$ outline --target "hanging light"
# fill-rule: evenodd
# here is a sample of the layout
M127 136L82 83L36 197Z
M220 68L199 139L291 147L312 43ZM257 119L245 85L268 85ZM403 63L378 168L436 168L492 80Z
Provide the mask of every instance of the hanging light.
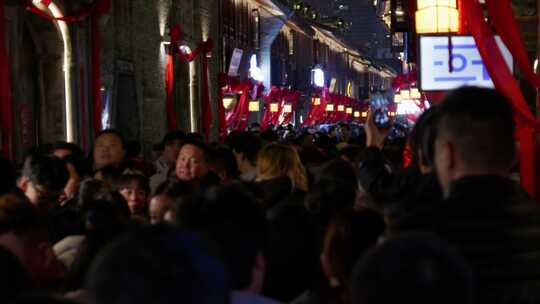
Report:
M249 102L248 107L249 112L258 112L259 110L259 101L255 100L253 100Z
M417 89L419 88L411 88L410 91L410 97L413 99L421 99L421 95L419 90Z
M400 94L395 94L394 99L394 103L400 103L402 102L402 98Z
M344 112L345 110L345 106L343 105L338 105L337 109L339 113L340 112Z
M360 111L354 111L354 117L356 118L360 118L361 114Z
M312 100L312 104L315 106L317 106L321 104L321 98L319 97L313 97Z
M279 104L274 102L270 104L270 112L274 113L278 112L279 106L277 105Z
M235 97L231 96L227 96L223 98L223 106L227 111L231 110L234 105L235 101Z
M366 111L364 111L361 113L361 117L363 118L367 118L368 114Z
M334 105L332 104L327 104L326 107L326 111L329 112L333 112L334 110Z
M353 108L351 107L347 107L346 110L346 114L352 114L353 112Z
M284 113L291 113L292 111L292 105L290 104L285 104L283 110Z
M405 100L410 99L410 91L408 89L404 89L400 91L401 100Z
M416 31L418 34L439 33L447 33L458 32L459 28L459 15L457 7L456 0L417 0L417 7L418 9L415 15L416 25Z

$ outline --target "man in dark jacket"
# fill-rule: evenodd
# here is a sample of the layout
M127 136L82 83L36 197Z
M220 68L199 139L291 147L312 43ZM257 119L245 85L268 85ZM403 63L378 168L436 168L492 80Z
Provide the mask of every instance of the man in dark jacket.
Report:
M524 191L507 176L515 163L516 153L514 138L514 124L509 103L505 98L494 90L464 87L449 94L441 104L435 146L435 166L438 179L444 194L444 199L393 224L393 233L415 230L433 232L446 239L464 254L474 268L479 288L479 303L537 303L540 299L540 210L536 202L532 201Z

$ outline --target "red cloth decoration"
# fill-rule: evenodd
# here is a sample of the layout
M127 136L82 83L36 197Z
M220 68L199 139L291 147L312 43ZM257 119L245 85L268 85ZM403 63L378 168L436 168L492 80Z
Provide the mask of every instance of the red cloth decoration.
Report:
M220 76L220 94L219 105L221 113L220 112L220 132L223 138L227 133L227 128L238 131L243 131L246 129L249 112L249 100L252 90L257 90L257 97L263 91L264 87L261 85L254 86L251 81L240 82L238 78L232 77L222 73ZM224 91L231 94L240 94L240 97L233 110L227 115L223 106L223 99ZM224 123L221 122L222 118Z
M468 29L472 33L484 63L498 90L508 98L514 110L514 114L517 125L517 137L520 142L520 152L521 182L523 187L534 197L536 196L536 178L534 170L535 166L536 150L535 140L532 139L534 135L540 128L540 124L530 111L517 82L508 68L496 42L494 35L487 23L485 22L482 8L477 1L461 1L464 22Z
M179 44L182 38L182 33L180 25L176 24L170 28L171 44L171 56L176 55L182 60L189 62L191 62L201 55L201 60L203 72L202 79L202 103L201 107L202 125L202 130L205 136L208 140L210 133L213 119L212 114L210 100L208 59L207 55L212 52L214 45L212 39L209 39L198 46L196 50L192 52L186 53L179 50ZM167 65L166 82L167 106L169 124L169 128L176 129L177 125L176 120L176 114L174 110L173 88L174 84L174 59L168 59Z
M0 1L0 66L3 66L0 70L0 120L0 129L2 136L2 151L5 159L14 159L14 153L9 153L13 151L13 137L14 133L13 126L13 113L12 106L10 64L5 41L6 41L5 32L6 34L5 23L5 5L4 1Z
M77 22L91 16L91 28L92 50L91 59L92 57L92 84L93 106L93 122L95 134L99 133L101 129L102 96L101 95L101 33L99 27L99 20L102 15L107 13L111 7L111 0L95 0L90 4L73 14L61 17L55 17L43 11L34 5L32 1L30 0L26 2L27 10L49 20L69 22ZM43 0L40 2L46 6L50 5L51 1L47 0Z

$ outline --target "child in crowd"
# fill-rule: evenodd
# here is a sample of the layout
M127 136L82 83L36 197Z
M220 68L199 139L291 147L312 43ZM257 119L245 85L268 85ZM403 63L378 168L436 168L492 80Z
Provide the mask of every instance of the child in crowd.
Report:
M119 192L126 200L130 211L132 216L147 218L148 216L148 197L150 193L149 184L148 180L145 176L137 174L127 174L119 177L117 184L117 188Z

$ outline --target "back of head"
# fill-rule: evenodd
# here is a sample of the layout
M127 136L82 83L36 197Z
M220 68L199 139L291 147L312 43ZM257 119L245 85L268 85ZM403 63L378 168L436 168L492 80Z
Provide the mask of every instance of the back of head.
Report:
M235 156L232 151L228 148L220 146L212 149L210 160L210 166L215 173L224 181L229 181L238 177L239 173L238 165Z
M437 130L437 139L453 142L457 156L468 170L485 171L507 171L512 167L516 149L513 135L515 126L512 116L512 109L507 99L495 90L472 87L463 87L452 92L446 96L439 109L440 117Z
M233 183L226 186L213 187L203 195L202 200L189 206L197 209L192 215L192 226L205 232L217 242L223 252L226 263L232 276L234 289L243 290L249 288L252 280L253 269L257 255L265 250L267 238L267 222L263 211L256 198L240 183Z
M307 191L307 175L306 170L301 162L298 152L291 146L280 144L269 144L262 149L258 154L257 167L257 179L262 180L285 176L289 177L295 188Z
M370 250L355 266L352 285L352 304L391 304L395 303L428 304L453 304L458 303L469 304L474 303L475 286L472 272L463 258L446 243L433 236L424 234L411 234L388 240L383 244Z
M69 173L65 164L62 160L56 157L47 156L39 154L34 154L26 159L23 167L22 176L28 179L36 189L40 200L52 202L56 202L61 194L69 178Z
M251 132L244 132L238 134L234 136L234 140L230 140L230 147L234 152L239 153L243 153L245 157L249 160L252 165L255 165L257 160L257 155L263 146L263 142L261 138L257 135Z
M168 303L217 304L229 302L229 292L228 280L223 267L217 260L206 252L200 239L195 235L182 232L170 227L160 226L152 226L126 235L101 252L91 269L87 283L92 304L121 303L143 304L150 303L161 304Z
M439 116L438 117L439 109L437 105L423 112L416 122L416 123L409 136L409 143L413 157L413 162L417 164L421 164L425 166L432 166L434 157L434 141L435 143L437 125Z

